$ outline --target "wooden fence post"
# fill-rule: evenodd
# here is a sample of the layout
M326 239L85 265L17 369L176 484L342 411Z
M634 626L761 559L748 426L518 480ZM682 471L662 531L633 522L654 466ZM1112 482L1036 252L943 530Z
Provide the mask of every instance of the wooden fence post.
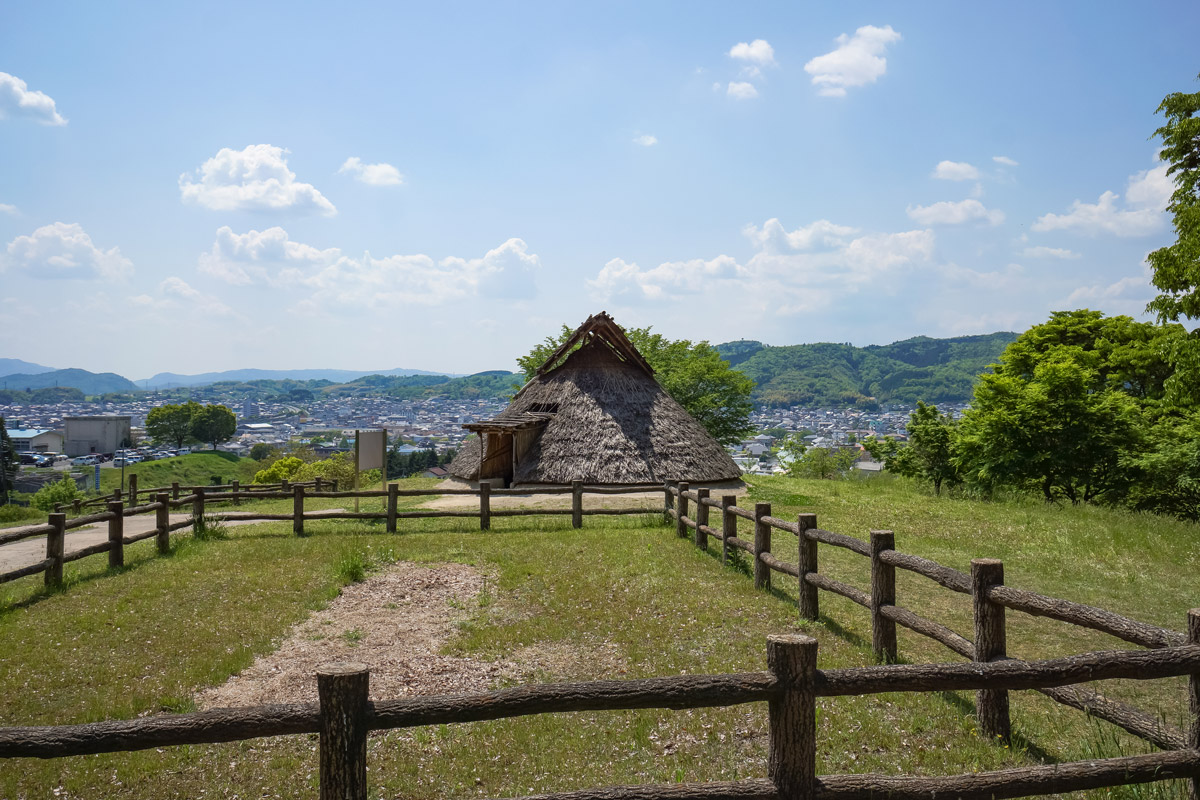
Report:
M367 800L366 758L369 670L365 664L357 663L326 664L318 669L317 676L320 710L319 760L320 766L320 800Z
M573 480L571 485L572 493L572 524L573 528L578 529L582 528L583 514L583 480Z
M760 556L764 553L771 553L771 529L769 525L762 521L763 517L771 515L771 503L756 503L754 513L754 576L755 588L770 591L772 584L772 577L770 568Z
M975 643L975 662L986 663L1005 657L1006 652L1005 608L987 599L987 592L993 586L1002 585L1004 581L1003 562L996 559L972 559L971 564L971 576L974 617ZM1006 744L1010 743L1011 733L1008 694L1007 690L978 690L977 695L977 712L981 733L989 739L999 739Z
M172 500L178 500L180 495L180 484L177 482L172 482L171 486Z
M672 518L671 511L674 507L674 496L670 482L664 482L664 524L669 524Z
M736 495L724 495L721 500L722 518L722 565L727 564L729 555L729 540L736 537L737 529L737 518L731 509L736 506L737 499Z
M1200 673L1191 673L1188 678L1190 719L1187 735L1187 746L1192 749L1200 749ZM1192 645L1200 645L1200 607L1188 611L1187 629L1188 643ZM1194 777L1190 780L1189 793L1190 800L1200 800L1200 777Z
M323 482L322 476L317 475L314 479L314 490L318 492L322 490Z
M169 494L161 492L156 495L156 502L160 505L156 510L156 537L157 549L160 554L165 554L170 550L169 507Z
M490 530L490 499L491 485L490 481L484 480L479 482L480 514L480 530Z
M132 506L137 506L138 502L138 476L135 474L130 474L128 481L129 504Z
M689 484L682 481L678 483L678 503L677 507L678 511L676 521L676 532L678 537L682 538L687 536L687 526L684 520L688 513L688 498L686 493L689 489Z
M387 502L387 512L386 531L389 533L396 533L397 529L397 514L399 485L395 483L389 483L387 489L388 493Z
M813 513L800 513L797 518L799 538L798 570L799 574L798 596L799 614L801 618L816 621L819 616L819 604L818 589L806 579L808 573L818 573L818 543L809 537L806 532L817 528L817 515Z
M77 516L81 513L82 507L82 500L78 498L73 500L73 513Z
M108 528L108 540L110 547L108 553L108 564L110 568L124 567L123 515L124 505L119 501L109 501L107 510L114 515L109 521Z
M769 635L767 652L768 668L780 685L781 692L768 702L769 724L768 776L774 785L779 797L791 800L811 800L815 795L816 761L816 696L815 685L818 649L818 641L805 635Z
M708 540L707 533L702 529L709 525L710 509L706 502L710 496L710 489L706 488L697 488L696 518L695 543L697 547L706 550Z
M239 480L235 479L231 481L231 486L233 494L232 500L232 504L236 506L240 504L240 494L241 488Z
M112 499L113 501L120 502L122 499L122 492L120 488L113 489Z
M200 533L204 525L205 490L201 487L197 487L193 490L194 496L192 507L192 517L193 535Z
M870 531L871 577L871 589L872 641L875 659L890 664L898 661L896 623L882 614L883 606L895 606L896 584L895 566L882 561L881 554L885 551L894 550L894 534L891 530Z
M304 536L304 516L305 486L298 484L293 487L293 531L296 536Z
M281 479L280 490L285 493L289 492L291 489L289 480L285 479Z
M53 513L48 515L48 523L55 529L47 535L46 544L46 557L50 562L45 571L44 584L48 586L57 586L61 584L63 579L63 573L65 542L65 532L66 515L62 513Z
M330 491L334 492L338 492L338 479L332 479L331 483L331 487Z

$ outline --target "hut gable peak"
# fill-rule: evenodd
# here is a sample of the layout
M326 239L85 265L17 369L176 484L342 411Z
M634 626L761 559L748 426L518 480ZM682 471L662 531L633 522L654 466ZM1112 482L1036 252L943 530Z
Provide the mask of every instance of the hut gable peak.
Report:
M568 339L553 352L537 370L536 375L540 377L560 366L577 345L584 346L604 346L621 361L637 367L653 378L655 373L653 369L607 312L603 311L589 317Z

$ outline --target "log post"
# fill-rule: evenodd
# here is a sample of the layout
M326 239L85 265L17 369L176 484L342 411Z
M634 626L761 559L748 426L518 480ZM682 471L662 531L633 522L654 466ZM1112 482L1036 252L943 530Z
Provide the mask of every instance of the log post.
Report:
M178 500L180 495L180 484L177 482L172 482L171 486L171 490L172 500Z
M582 528L583 514L583 480L573 480L571 484L572 494L572 524L573 528L578 529Z
M871 577L871 586L872 644L876 660L890 664L898 661L896 623L882 614L883 606L895 606L896 584L895 566L882 561L881 554L885 551L894 550L894 534L891 530L870 531Z
M240 493L241 489L239 480L235 479L231 481L231 486L233 494L232 500L232 504L236 506L240 504Z
M323 482L322 476L317 475L314 479L314 490L318 492L322 490Z
M388 486L386 531L389 533L396 533L397 529L397 514L399 485L395 483L389 483Z
M702 528L709 525L710 509L706 502L709 498L710 494L710 489L706 488L697 488L696 518L695 543L697 547L702 549L707 550L708 535Z
M113 489L112 501L119 502L122 500L122 493L120 488Z
M129 502L130 506L138 506L138 476L135 474L131 474L128 479L128 484Z
M318 669L317 676L320 710L320 734L319 738L320 788L319 796L321 800L367 800L366 759L369 671L365 664L356 663L325 664Z
M290 483L286 478L282 479L281 478L280 491L286 493L291 490Z
M80 515L82 508L82 500L78 498L73 500L73 512L76 516Z
M678 537L683 538L687 536L687 526L684 520L688 513L688 499L686 494L689 489L689 483L681 481L678 485L679 492L678 497L678 512L676 520L676 532Z
M736 495L724 495L721 500L722 518L722 565L727 564L730 550L729 539L736 538L737 530L737 518L731 509L736 506L737 500Z
M817 515L813 513L800 513L798 517L799 548L798 561L799 580L798 595L799 614L802 619L816 621L819 616L819 606L818 589L805 578L809 574L818 573L818 543L807 535L807 530L817 529Z
M338 480L336 479L332 479L330 491L334 492L338 492Z
M490 501L491 485L490 481L482 480L479 484L480 514L480 530L490 530Z
M664 482L664 524L669 524L671 521L671 511L674 507L674 496L670 482Z
M1004 584L1003 562L996 559L972 559L971 564L971 577L974 614L975 646L975 662L986 663L1006 657L1005 608L988 600L987 593L991 587ZM1008 694L1007 690L978 690L977 695L977 712L981 733L990 739L999 739L1006 744L1010 743L1011 733Z
M1192 673L1188 678L1190 721L1187 733L1187 746L1192 749L1200 749L1200 673ZM1189 610L1187 624L1188 643L1192 645L1200 645L1200 608ZM1189 800L1200 800L1200 777L1194 777L1190 780L1189 791Z
M761 519L771 514L771 503L756 503L754 513L754 576L755 588L770 591L772 584L771 569L761 557L762 553L771 553L771 527Z
M66 515L62 513L53 513L48 515L48 523L55 529L47 535L46 544L46 557L50 562L45 571L44 584L51 587L61 585L63 578Z
M816 696L815 685L818 649L818 640L802 635L769 635L767 652L768 668L778 682L782 692L768 702L769 729L768 776L776 788L778 797L793 800L811 800L815 795L816 763Z
M205 490L199 486L194 489L194 497L192 505L192 516L193 536L199 533L203 530L204 522Z
M110 568L124 567L124 542L123 537L124 505L119 501L109 501L108 510L113 516L109 519L108 528L108 538L109 546L108 557L108 564Z
M304 536L304 515L305 489L303 485L298 484L293 487L293 531L296 536Z
M169 527L169 495L165 492L161 492L156 495L156 501L159 506L156 510L156 539L157 549L160 554L165 554L170 550Z

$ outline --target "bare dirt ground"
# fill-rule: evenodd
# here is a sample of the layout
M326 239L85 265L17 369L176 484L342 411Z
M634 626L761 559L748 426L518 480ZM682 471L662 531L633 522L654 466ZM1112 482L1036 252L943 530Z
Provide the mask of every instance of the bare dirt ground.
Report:
M317 612L295 627L275 651L263 656L223 685L200 692L195 701L203 709L272 703L313 702L317 700L315 673L322 664L349 661L365 663L371 670L369 694L372 700L393 699L416 695L486 692L501 683L523 680L530 676L568 678L587 670L594 674L597 668L614 678L626 670L613 645L601 642L569 647L556 645L523 648L500 662L444 655L441 651L454 634L456 624L480 610L480 592L495 592L493 581L473 567L455 563L425 565L402 562L347 588L325 609Z

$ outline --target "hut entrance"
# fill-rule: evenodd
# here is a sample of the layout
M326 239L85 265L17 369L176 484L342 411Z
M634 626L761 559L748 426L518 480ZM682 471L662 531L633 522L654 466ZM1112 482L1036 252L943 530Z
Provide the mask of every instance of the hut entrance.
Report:
M513 443L514 435L510 432L486 432L481 465L479 479L484 480L501 479L503 487L507 487L511 484L514 474Z

